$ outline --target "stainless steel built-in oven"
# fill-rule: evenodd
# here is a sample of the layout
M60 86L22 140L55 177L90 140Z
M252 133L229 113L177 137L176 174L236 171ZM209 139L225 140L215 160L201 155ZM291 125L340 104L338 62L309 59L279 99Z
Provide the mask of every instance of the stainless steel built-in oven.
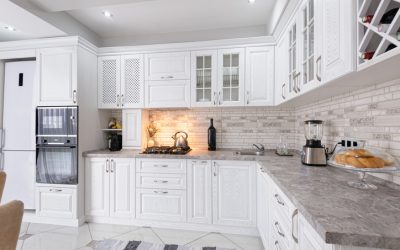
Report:
M37 133L36 140L36 183L59 184L78 184L78 107L37 107L37 124L36 129Z

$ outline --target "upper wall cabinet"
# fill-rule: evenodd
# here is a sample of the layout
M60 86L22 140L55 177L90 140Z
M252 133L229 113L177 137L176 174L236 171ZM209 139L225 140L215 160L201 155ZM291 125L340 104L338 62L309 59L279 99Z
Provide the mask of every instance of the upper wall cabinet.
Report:
M244 66L245 61L244 58L245 54L243 48L239 48L235 49L226 49L218 50L218 106L244 106L244 71L245 73Z
M144 106L144 80L143 59L143 55L126 55L124 56L111 56L99 57L98 62L98 79L99 83L98 90L98 108L139 108Z
M289 41L288 36L284 35L281 39L277 44L276 48L275 59L275 97L274 99L275 105L279 105L287 99L288 92L289 66L288 61L289 63L289 58L287 55L288 51Z
M322 80L325 83L340 77L354 71L355 67L355 44L356 40L355 35L355 20L354 16L355 10L355 1L341 0L323 0L322 3L323 31L323 41L322 66L321 70Z
M211 50L209 51L206 50L202 51L195 51L191 53L192 66L191 91L191 107L204 107L217 106L218 101L217 98L218 85L217 78L217 67L218 69L217 60L218 54L217 50Z
M145 57L146 65L145 69L146 73L144 79L153 81L156 80L177 80L190 79L190 52L176 52L174 53L163 53L147 54Z
M77 47L60 47L58 48L47 48L38 50L39 72L39 95L38 106L44 106L69 105L77 105Z
M250 106L262 106L273 105L274 91L274 46L266 46L264 47L252 47L246 48L246 53L245 96L245 105Z

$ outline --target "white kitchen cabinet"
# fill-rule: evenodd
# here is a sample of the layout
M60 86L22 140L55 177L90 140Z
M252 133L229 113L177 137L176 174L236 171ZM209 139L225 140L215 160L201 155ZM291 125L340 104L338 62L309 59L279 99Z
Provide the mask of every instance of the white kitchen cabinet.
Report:
M274 66L275 62L274 57L274 46L265 46L263 47L250 47L246 48L246 59L245 82L245 106L268 106L273 105L274 101Z
M289 59L288 83L288 100L298 95L299 91L301 90L299 84L300 76L301 78L300 67L299 52L301 43L300 42L299 21L300 16L296 15L293 19L289 25L289 30L287 31L288 41L288 53L287 55Z
M70 219L77 219L77 191L76 187L69 188L61 187L50 185L40 186L40 185L36 187L36 214L41 217L48 217Z
M256 218L256 170L254 162L236 161L213 161L213 167L212 171L213 177L213 223L217 225L246 226L256 226L255 222Z
M143 147L145 142L144 138L146 135L146 125L148 121L148 112L144 110L138 109L124 109L122 113L122 145L124 149L139 149Z
M288 96L289 70L289 59L288 55L289 37L286 33L278 42L276 47L276 51L275 62L276 63L275 70L275 96L274 100L276 105L280 104L287 100Z
M269 221L269 204L268 199L269 195L269 188L268 183L264 175L262 168L258 166L257 175L257 226L260 236L264 246L267 246L269 241L269 227L268 229Z
M190 160L192 161L188 161L187 177L188 183L188 222L193 223L212 224L212 188L211 161Z
M148 159L142 158L144 159L137 159L136 170L139 173L147 173L168 174L186 174L186 161L178 159Z
M244 106L244 100L245 76L244 77L245 70L244 68L245 64L244 56L245 58L245 52L243 48L237 48L233 49L222 49L218 50L218 106Z
M85 175L85 214L90 216L128 218L133 218L135 214L135 163L134 159L117 158L110 159L106 158L86 158Z
M191 76L192 74L191 83L191 107L206 107L217 106L218 101L217 98L218 85L217 72L218 67L217 63L218 51L216 50L204 50L200 51L193 51L191 54L192 65Z
M120 108L140 108L144 106L144 74L143 55L126 55L122 56L104 56L98 58L98 108L104 109L111 108L115 109Z
M356 1L336 0L322 0L322 11L320 11L323 19L323 30L322 34L323 44L323 51L321 61L321 70L322 82L325 83L345 75L354 71L356 58L357 56L355 52L356 36L355 28L356 22L355 15Z
M77 105L77 49L74 45L73 47L67 47L49 48L39 49L37 57L39 68L39 95L38 106L45 106L70 105Z
M184 222L186 221L186 190L156 189L142 189L140 188L136 190L136 216L138 219L159 220L165 221Z
M145 67L145 81L155 81L159 80L163 81L168 80L185 80L190 79L190 52L174 52L172 53L162 53L146 54L145 57L146 66Z
M168 81L146 81L146 108L177 108L190 107L190 80L170 80Z

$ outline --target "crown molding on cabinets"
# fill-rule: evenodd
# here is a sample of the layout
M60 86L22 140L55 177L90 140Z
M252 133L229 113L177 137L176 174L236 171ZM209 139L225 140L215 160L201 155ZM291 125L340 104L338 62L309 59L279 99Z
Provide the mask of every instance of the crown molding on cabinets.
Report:
M228 48L246 47L251 46L256 46L275 45L276 41L272 36L261 36L259 37L251 37L245 38L227 39L206 41L177 43L159 44L149 45L131 46L109 47L103 47L98 49L99 56L114 55L120 54L122 53L127 54L146 53L161 52L166 51L171 52L213 49Z
M272 32L272 36L274 37L276 41L279 41L288 29L289 26L291 22L289 21L291 20L296 16L299 9L303 2L303 0L288 0L284 9L284 11L279 18L278 22L275 26Z

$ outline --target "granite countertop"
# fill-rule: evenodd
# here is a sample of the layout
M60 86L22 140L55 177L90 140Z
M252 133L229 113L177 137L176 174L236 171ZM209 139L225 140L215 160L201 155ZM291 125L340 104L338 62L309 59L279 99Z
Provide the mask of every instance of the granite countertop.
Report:
M301 164L299 156L289 157L280 157L269 150L264 156L246 156L236 155L234 150L220 150L212 152L205 150L193 150L186 155L150 155L140 154L140 150L125 150L117 152L111 152L107 150L85 152L84 157L123 157L146 158L171 158L213 160L236 160L257 161L263 168L265 173L278 185L300 212L314 228L326 243L332 244L394 249L400 249L400 186L374 177L368 177L368 181L378 186L378 190L360 190L348 186L347 181L356 181L358 176L354 173L332 167L321 168L315 167L308 167Z

